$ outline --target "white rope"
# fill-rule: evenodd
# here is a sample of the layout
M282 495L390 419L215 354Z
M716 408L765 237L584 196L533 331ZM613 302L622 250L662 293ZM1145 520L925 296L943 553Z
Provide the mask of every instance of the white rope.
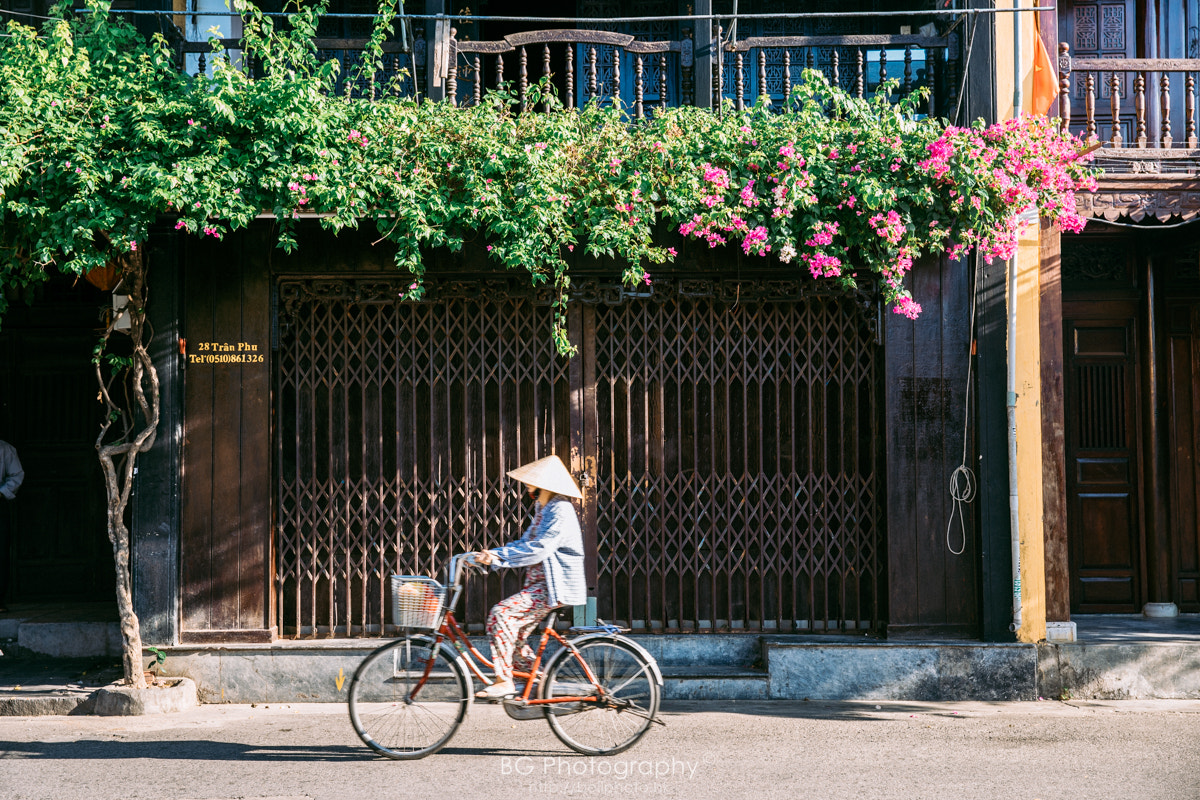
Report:
M963 439L962 463L951 473L949 484L949 493L952 500L952 512L948 519L946 533L946 544L950 553L956 556L961 555L965 552L967 544L967 528L965 516L964 505L972 502L977 492L977 481L975 473L968 465L968 451L973 355L969 343L968 350L968 363L965 384ZM975 279L972 287L970 307L970 320L968 329L970 342L975 341L975 324L980 275L979 263L980 259L977 253L975 257L976 266ZM953 546L951 536L956 515L962 528L961 545L958 549Z

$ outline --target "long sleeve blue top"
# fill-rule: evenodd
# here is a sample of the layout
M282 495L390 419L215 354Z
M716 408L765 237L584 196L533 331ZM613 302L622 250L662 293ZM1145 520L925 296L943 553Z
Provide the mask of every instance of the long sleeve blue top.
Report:
M24 477L24 472L14 447L6 442L0 440L0 495L9 500L14 500L18 489L22 484Z
M542 563L545 571L550 606L586 604L586 582L582 535L575 509L568 499L556 495L536 511L534 520L519 540L489 551L496 557L491 569L522 567Z

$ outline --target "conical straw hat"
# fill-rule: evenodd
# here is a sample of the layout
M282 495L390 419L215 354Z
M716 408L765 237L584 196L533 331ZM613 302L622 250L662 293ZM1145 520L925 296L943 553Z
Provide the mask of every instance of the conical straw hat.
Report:
M558 494L580 499L583 495L559 456L551 455L519 467L506 473L510 477L523 483Z

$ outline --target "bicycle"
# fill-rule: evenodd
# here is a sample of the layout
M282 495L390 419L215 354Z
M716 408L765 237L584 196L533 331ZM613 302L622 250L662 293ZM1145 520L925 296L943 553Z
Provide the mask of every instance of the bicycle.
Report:
M394 622L405 631L401 637L373 651L358 667L349 686L349 713L354 730L367 746L389 759L420 759L443 748L466 718L474 697L473 675L485 685L493 683L480 666L491 669L494 665L473 646L453 616L468 568L476 568L471 552L452 556L447 566L447 585L422 576L392 576ZM514 682L526 681L516 697L502 701L505 711L516 720L545 718L554 734L569 748L584 755L610 755L623 752L638 742L653 724L665 724L657 718L663 680L656 661L636 642L621 634L627 630L608 624L572 627L565 637L554 628L558 611L551 611L544 624L530 672L514 671ZM540 667L551 639L562 647L546 660L544 677Z

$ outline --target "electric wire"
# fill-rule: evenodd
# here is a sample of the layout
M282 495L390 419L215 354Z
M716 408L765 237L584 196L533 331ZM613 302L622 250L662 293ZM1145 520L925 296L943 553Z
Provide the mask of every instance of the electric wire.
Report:
M734 19L747 20L872 18L885 17L921 17L936 16L977 17L982 14L1052 11L1057 7L1051 6L1025 6L1010 8L873 11L849 12L809 12L708 14L608 17L581 18L577 17L548 17L456 14L394 14L393 18L405 18L415 20L456 20L466 22L569 22L591 24L599 22L621 23L655 21L676 22ZM157 14L214 17L218 16L241 17L242 11L201 11L191 10L183 12L139 9L112 9L111 14L134 15ZM321 15L321 19L376 19L379 14L353 13L327 13ZM287 17L294 12L262 12L263 16ZM77 9L75 13L96 13L91 9Z
M52 17L26 12L16 11L0 8L0 14L6 14L12 16L26 17L31 18L45 20L55 20L62 19L59 17Z

